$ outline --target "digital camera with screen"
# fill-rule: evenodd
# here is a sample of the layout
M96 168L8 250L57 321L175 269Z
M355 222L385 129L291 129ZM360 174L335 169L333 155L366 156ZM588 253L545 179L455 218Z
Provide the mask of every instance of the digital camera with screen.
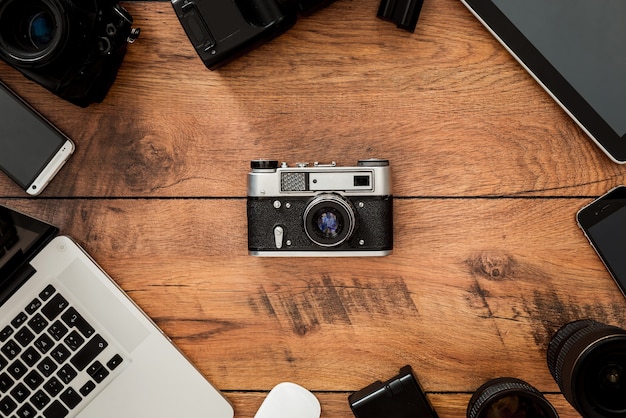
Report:
M139 35L139 29L131 27L133 17L115 0L0 0L0 58L25 75L60 97L82 107L94 102L101 102L114 81L126 51L127 44L133 42Z
M393 201L389 160L369 159L359 161L355 167L340 167L335 164L316 164L299 163L292 167L283 162L280 167L277 160L255 160L251 162L251 171L248 175L247 217L248 221L248 250L251 255L262 256L382 256L391 254L393 246Z

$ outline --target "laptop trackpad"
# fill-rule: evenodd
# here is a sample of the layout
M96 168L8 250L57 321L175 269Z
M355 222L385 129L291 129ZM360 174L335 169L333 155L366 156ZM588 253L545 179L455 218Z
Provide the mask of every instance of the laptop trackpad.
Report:
M104 275L91 260L83 260L84 255L80 254L57 278L80 303L85 306L85 311L95 318L128 352L132 352L149 334L148 330L133 314L127 305L131 303L123 292Z

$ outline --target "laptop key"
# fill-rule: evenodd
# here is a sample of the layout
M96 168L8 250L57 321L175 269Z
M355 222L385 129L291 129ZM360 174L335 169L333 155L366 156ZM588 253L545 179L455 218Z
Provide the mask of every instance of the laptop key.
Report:
M90 340L72 357L70 361L74 367L81 371L96 358L96 356L102 352L109 344L98 334Z
M22 327L16 334L14 338L18 342L24 347L28 345L35 337L35 335L26 327Z
M28 322L29 327L37 334L39 334L45 329L48 324L48 322L40 313L36 313Z
M7 373L4 373L0 374L0 392L5 393L13 386L14 382L14 381Z
M57 368L57 365L53 362L51 358L47 357L46 357L37 365L37 369L46 377L48 377L52 375Z
M25 309L26 312L30 315L31 315L38 309L43 305L39 299L36 298L28 304Z
M52 320L55 318L68 307L68 303L66 299L60 294L55 294L46 304L41 310L48 320Z
M79 404L82 398L72 387L68 387L60 396L60 398L65 404L68 408L73 409Z
M45 383L43 387L49 395L53 397L60 393L64 386L63 385L56 377L52 377L49 381Z
M16 380L21 378L28 370L28 368L19 360L17 360L9 366L7 370L11 375Z
M10 360L14 359L21 351L21 348L12 340L11 340L5 344L0 350L1 352L5 354L6 357Z
M53 285L49 284L44 289L39 295L40 298L44 301L48 300L55 292L56 290Z
M34 370L29 373L25 376L24 382L28 385L31 390L35 390L37 388L42 384L44 380L42 376L36 371Z
M68 330L66 326L60 321L56 320L48 329L48 333L57 341L61 340L65 334L67 334Z
M96 361L90 366L86 369L87 373L91 376L96 383L101 383L109 374L108 370L98 361Z
M34 366L41 358L41 356L34 347L30 347L25 350L25 352L19 357L30 367Z
M9 416L9 414L13 412L17 407L16 403L12 398L8 397L3 397L5 398L0 399L0 410L4 415L5 416Z
M96 388L96 384L92 381L89 381L83 385L80 389L79 392L85 397L87 396Z
M65 344L73 351L75 351L84 343L85 339L76 331L72 331L64 340Z
M111 370L113 370L117 368L123 361L123 359L119 354L115 354L107 363L107 367Z
M18 383L15 388L11 390L11 394L15 400L19 403L23 403L30 394L31 393L26 386L22 383Z
M35 342L34 344L39 350L42 354L46 354L53 346L54 343L50 337L46 334L42 334Z
M57 375L66 385L70 383L77 375L78 374L71 365L67 364L66 363L57 373Z
M11 325L16 328L18 328L27 320L27 316L24 312L20 312L11 322Z
M10 325L6 325L0 332L0 342L4 342L12 335L14 331L12 327Z
M24 404L16 413L18 418L32 418L36 416L36 410L29 404Z
M69 412L57 399L42 413L45 418L63 418L67 416Z
M64 346L60 344L54 348L50 353L50 356L56 360L58 364L63 364L71 354L69 350Z
M94 328L71 306L62 316L63 321L71 328L75 327L77 329L87 338L91 337L95 332Z
M39 410L43 409L50 401L50 397L43 392L42 390L38 390L30 399L30 402Z

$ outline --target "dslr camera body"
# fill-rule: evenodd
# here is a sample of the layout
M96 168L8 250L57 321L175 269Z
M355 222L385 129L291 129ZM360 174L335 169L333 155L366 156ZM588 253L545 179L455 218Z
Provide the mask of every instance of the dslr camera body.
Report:
M139 29L132 28L132 16L115 0L0 0L0 57L14 68L60 97L82 107L103 100L114 81L126 51L127 44L133 42L139 36Z
M310 167L307 163L298 163L293 168L284 163L279 167L277 160L255 160L251 162L251 171L248 175L247 217L248 221L248 249L251 256L383 256L391 254L393 247L393 202L391 182L391 172L388 160L370 159L359 161L355 167L338 167L334 162L326 165L317 163Z
M296 23L299 14L307 15L335 0L172 0L173 7L187 35L203 62L209 69L214 70L288 30Z

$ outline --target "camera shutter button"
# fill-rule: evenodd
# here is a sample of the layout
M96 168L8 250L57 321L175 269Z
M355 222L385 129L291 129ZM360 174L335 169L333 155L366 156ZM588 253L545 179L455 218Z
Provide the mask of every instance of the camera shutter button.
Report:
M276 226L274 229L274 235L275 245L277 249L281 249L283 245L284 229L280 226Z

